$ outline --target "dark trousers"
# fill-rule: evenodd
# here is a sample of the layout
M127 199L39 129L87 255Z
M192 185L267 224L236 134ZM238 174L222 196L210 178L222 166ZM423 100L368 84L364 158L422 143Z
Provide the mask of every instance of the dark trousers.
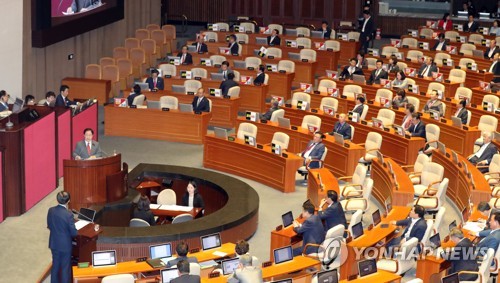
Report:
M63 252L54 250L50 250L52 251L52 260L51 279L51 283L71 283L71 251L67 252Z
M303 247L302 245L301 247L295 248L293 250L293 254L294 258L296 256L302 255ZM309 246L306 250L305 254L317 253L318 252L318 248L316 247Z
M359 41L360 43L360 51L362 51L366 54L367 54L367 50L369 46L369 43L371 39L367 40L366 37L366 35L360 35Z

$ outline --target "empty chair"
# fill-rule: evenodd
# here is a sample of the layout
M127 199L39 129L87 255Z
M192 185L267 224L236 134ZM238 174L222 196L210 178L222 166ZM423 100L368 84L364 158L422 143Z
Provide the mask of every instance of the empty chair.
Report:
M101 79L102 74L101 73L101 66L97 64L88 64L87 66L86 64L85 74L85 78L90 79Z
M438 212L436 213L434 222L433 227L434 234L438 233L441 225L443 221L446 210L447 209L443 206L441 206L438 210Z
M445 39L447 39L452 42L457 42L457 38L459 35L459 33L455 31L446 31L445 34Z
M401 275L411 269L416 267L416 261L413 259L418 255L409 256L417 251L418 239L414 237L407 241L402 244L398 252L395 252L393 258L382 258L377 261L377 269L386 271Z
M236 70L233 70L234 75L234 79L233 80L237 82L241 81L240 80L240 72Z
M368 69L375 69L376 67L376 61L379 59L375 58L366 58Z
M124 47L115 47L113 50L113 58L117 59L120 58L129 58L129 50Z
M161 30L161 29L160 25L156 24L148 24L146 27L146 29L150 31L150 32L156 30Z
M360 33L358 32L350 31L352 32L348 32L347 37L349 41L357 41L355 42L359 41Z
M160 106L161 108L178 109L178 98L174 96L161 96L159 102L160 100Z
M222 62L226 61L226 57L219 55L212 55L209 57L213 64L214 65L221 65L222 63Z
M287 134L280 132L275 132L273 135L272 142L273 144L277 144L280 145L283 150L286 150L288 147L290 138L289 137Z
M285 110L283 109L277 109L279 110L275 110L272 114L270 118L270 121L273 122L278 122L278 118L283 118L285 113Z
M449 178L444 178L439 184L438 189L431 188L427 189L424 194L420 195L415 202L416 205L420 205L425 208L427 212L433 214L437 213L444 204L446 200L446 192L449 182Z
M142 219L138 218L132 218L129 222L129 227L148 227L151 225L148 222Z
M133 275L131 274L118 274L116 275L111 275L103 277L101 283L134 283L135 281L135 279Z
M247 34L241 33L237 33L235 34L236 38L236 42L240 44L242 43L244 44L248 44L249 40L249 36ZM241 50L240 50L238 54L241 54Z
M134 80L133 73L133 66L131 60L126 58L121 58L116 60L116 66L117 64L119 70L120 86L121 89L125 89L132 85Z
M198 89L202 87L202 83L200 81L196 80L186 80L184 83L184 85L186 93L187 93L191 92L196 93Z
M324 45L326 50L331 49L334 51L340 51L340 42L336 40L326 40ZM332 31L333 33L333 30Z
M325 93L326 93L328 88L336 88L336 82L332 80L328 79L322 79L318 84L318 91Z
M399 67L400 70L404 70L409 67L408 66L406 63L399 61L395 64ZM408 80L409 78L407 77L406 79Z
M323 111L323 107L326 106L332 107L334 109L336 113L338 109L338 101L336 98L330 97L325 97L321 99L320 105L319 109Z
M126 38L125 41L124 47L128 49L129 50L133 49L131 48L136 48L140 47L140 40L136 38Z
M338 180L347 182L346 184L339 186L339 190L341 198L358 197L362 195L362 191L367 175L367 167L363 165L359 164L356 167L354 172L352 176L339 177ZM350 180L348 183L346 180Z
M417 39L408 37L403 39L401 43L402 46L407 46L411 48L416 48L418 47L418 43Z
M154 30L150 31L151 37L155 42L157 46L157 48L161 55L162 54L166 54L167 52L167 47L169 47L169 46L166 39L165 33L163 30L159 29L158 30Z
M484 36L480 34L476 34L472 33L469 35L468 42L472 42L471 43L480 45L481 44L483 39L484 39Z
M485 103L485 102L493 104L493 109L497 109L499 106L500 98L498 96L494 95L484 95L483 100L482 102Z
M278 63L278 70L283 70L287 72L287 73L291 73L295 72L295 62L288 60L280 60Z
M132 105L141 106L144 104L145 99L145 95L142 94L137 96L133 99Z
M294 92L292 98L292 105L295 106L296 106L298 101L304 101L308 103L309 106L311 98L309 94L302 92Z
M499 184L500 182L500 154L495 154L492 158L492 159L489 165L482 165L476 166L480 168L484 166L488 168L488 172L483 174L486 180L487 180L490 185L491 186L495 186ZM497 194L492 194L495 195Z
M437 149L437 145L439 141L440 133L440 127L434 124L427 124L426 126L425 124L426 134L426 141L427 141L424 147L424 153L429 154L435 149Z
M407 77L406 79L409 85L411 84L412 85L416 85L416 83L414 79L410 78Z
M373 186L373 180L369 178L368 177L365 181L365 185L363 187L363 193L361 197L354 197L345 199L340 201L341 204L344 210L344 211L349 212L360 210L364 212L365 212L369 209L370 205L370 200L372 192Z
M462 271L458 272L460 276L460 274L477 274L477 279L473 281L461 281L459 282L468 283L488 283L491 275L490 270L494 255L495 255L496 251L490 248L489 248L483 257L483 259L479 267L479 271Z
M454 99L456 100L460 100L464 98L467 98L468 101L471 101L472 95L472 90L466 87L458 87L455 94Z
M109 65L102 68L102 74L101 78L104 80L110 80L112 85L112 91L114 96L119 96L120 86L119 70L118 66L114 65Z
M419 60L418 59L424 56L422 51L416 50L411 50L407 52L406 58L408 58L415 62ZM407 39L406 37L405 39Z
M434 31L432 29L426 28L421 28L420 30L420 34L418 35L423 36L428 39L431 38L432 38Z
M452 82L456 83L460 83L462 84L465 82L466 78L466 73L464 70L458 69L452 69L450 71L448 79Z
M476 64L475 60L470 58L461 58L459 62L459 67L463 70L467 70L468 66L472 64Z
M133 66L133 71L134 77L140 77L145 71L147 67L145 51L141 48L132 48L130 51L130 58L132 62Z
M419 196L425 194L429 189L436 190L441 182L443 178L444 170L443 166L434 162L428 162L424 167L422 171L419 184L414 185L414 192L415 196Z
M164 189L158 194L157 199L157 203L163 205L176 205L176 194L174 190L170 189Z
M256 139L257 135L257 132L258 128L254 124L248 123L241 123L238 128L237 133L237 138L243 140L244 140L245 136L245 135L255 137Z
M245 22L238 24L243 27L244 27L245 31L245 32L250 31L251 33L255 33L255 24L251 22Z
M218 26L218 30L220 31L222 30L229 31L229 25L228 23L220 22L216 22L218 23L214 23Z
M305 27L297 27L296 30L297 36L300 36L301 35L305 37L310 37L310 29Z
M396 115L394 111L390 109L381 108L378 113L377 118L378 119L382 121L384 127L391 127L394 123L394 122Z
M163 63L158 66L158 68L162 71L162 75L165 76L165 75L176 76L176 66L168 63Z
M311 39L307 38L300 37L296 39L297 45L298 46L300 46L304 48L311 48Z
M193 216L191 214L185 213L187 214L182 214L178 215L173 218L172 223L173 224L181 223L193 220ZM191 275L191 272L190 273Z
M150 37L150 31L147 29L137 29L135 32L135 38L139 39L141 42L144 39L149 39Z
M231 87L228 91L228 96L231 97L236 98L234 97L239 97L240 92L241 88L238 86L233 86L235 87Z
M258 69L261 64L262 64L262 60L260 58L256 57L246 57L245 60L245 65L247 68L252 67L250 68Z
M356 94L362 93L362 87L358 85L345 85L343 89L342 94L343 95L349 98L349 97L354 98Z
M206 79L208 77L208 73L206 69L202 68L193 68L192 67L191 72L193 78L197 78L197 77Z
M393 93L392 91L388 89L381 88L377 90L375 98L375 102L381 102L381 98L383 97L384 98L388 101L392 101L393 97ZM382 104L381 106L383 106Z
M380 150L382 142L382 137L383 136L378 133L374 132L369 132L366 139L364 144L365 152L364 156L360 159L360 163L369 164L373 159L377 157L377 152Z
M415 111L418 111L420 106L420 100L418 98L411 96L407 96L408 102L409 103L413 105L414 105L415 109Z
M115 58L109 57L101 57L99 61L99 66L100 64L101 68L108 65L115 65L115 62L116 64Z
M438 54L437 52L434 58L434 62L435 62L437 66L442 66L443 64L443 59L447 59L447 60L451 59L451 55L447 54L448 53L439 52Z
M167 40L168 39L176 39L176 29L175 25L164 25L160 28L165 32Z
M463 43L460 48L460 50L459 52L464 54L465 55L470 56L474 55L472 53L473 50L476 50L476 46L472 44L467 43Z
M430 157L427 155L422 153L418 155L414 165L402 165L401 167L405 169L405 170L409 170L406 168L412 168L413 171L407 172L408 175L413 184L417 184L420 183L420 177L423 169L430 160Z
M270 47L268 48L267 49L267 56L273 56L275 58L282 58L282 50L280 48L274 47Z
M207 42L218 42L218 34L216 32L212 32L208 31L209 32L204 32L204 35Z
M279 32L279 34L283 34L283 26L278 24L269 24L268 27L271 32L272 30L277 29Z
M157 61L161 56L159 52L157 51L157 47L156 42L152 39L143 39L141 42L141 47L144 51L147 59L149 58L149 63L151 66L155 66Z
M382 49L381 55L385 56L389 58L392 54L397 53L399 52L398 48L391 46L384 46Z
M300 52L300 59L302 60L306 60L315 62L316 61L316 57L317 55L315 50L309 49L301 49Z
M317 128L317 130L319 130L321 126L321 118L318 117L313 115L305 115L303 118L302 122L301 127L305 129L308 129L309 125L313 126Z
M443 84L435 82L430 82L427 89L427 94L429 94L434 90L438 90L443 92L444 94L445 90L445 86Z

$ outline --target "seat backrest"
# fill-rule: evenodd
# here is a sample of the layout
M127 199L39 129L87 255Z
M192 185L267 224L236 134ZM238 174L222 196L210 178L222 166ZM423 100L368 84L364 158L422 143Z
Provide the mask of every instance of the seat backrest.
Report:
M459 33L455 31L446 31L445 34L445 39L447 39L451 41L452 42L457 42L457 38L459 35Z
M270 47L268 48L267 49L267 56L273 56L275 58L282 58L282 50L280 48L274 47Z
M441 225L444 218L445 212L446 212L446 208L443 206L441 206L438 211L436 215L433 227L434 232L437 233L438 233Z
M278 70L284 70L288 73L292 73L295 72L295 62L294 62L290 60L280 60L278 63Z
M409 52L408 50L406 57L411 59L414 60L418 60L418 58L423 57L423 52L418 50L410 50Z
M176 200L177 200L175 191L174 191L171 189L164 189L158 194L157 198L157 202L158 204L171 205L176 205Z
M466 73L464 70L458 69L451 69L449 75L449 79L451 82L464 83L466 78Z
M270 121L273 122L278 122L278 118L284 118L285 110L283 109L277 109L279 110L275 110L272 114L270 118Z
M146 54L150 55L152 54L156 54L156 43L153 39L149 39L143 39L141 42L141 46L144 50Z
M367 62L368 69L375 69L376 67L376 61L379 59L371 57L370 58L366 58L366 62Z
M264 76L264 85L267 85L269 81L269 74L265 73Z
M241 25L239 26L243 26L245 28L245 32L250 31L253 33L255 33L255 24L250 22L244 22L239 24Z
M85 74L85 78L90 79L101 79L102 76L101 71L101 66L97 64L88 64L87 66L86 64Z
M382 138L383 140L382 135L376 132L369 132L366 139L365 144L365 148L366 150L379 149L381 148Z
M186 92L192 92L196 93L198 89L202 87L202 83L200 81L196 80L186 80L184 83L185 88Z
M459 66L463 69L465 70L467 69L467 65L470 64L474 64L476 63L474 59L468 58L461 58L459 62Z
M438 205L441 206L445 203L446 195L446 191L448 187L449 183L449 179L447 178L443 178L443 179L439 185L438 187L438 191L436 195L439 201Z
M117 59L118 58L129 58L129 54L128 49L127 49L124 47L115 47L113 50L113 58Z
M219 22L215 23L217 24L219 30L223 29L227 32L229 32L229 24L224 22Z
M441 181L442 181L444 172L444 170L443 166L437 163L433 162L430 162L423 168L421 178L421 184L426 186L434 182ZM432 186L433 188L437 188L438 186L437 184Z
M273 30L276 29L278 30L280 35L283 34L283 26L278 24L269 24L268 27L271 32Z
M244 44L248 44L249 40L249 36L247 34L241 33L236 33L235 35L237 40L236 40L239 44L243 43ZM241 52L238 53L241 54Z
M398 48L391 46L384 46L382 49L381 55L384 55L389 58L393 53L395 53L399 52Z
M193 220L193 216L191 214L185 213L187 214L182 214L175 216L173 220L172 219L172 224L174 224L186 222Z
M480 34L476 34L472 33L469 36L468 41L473 43L476 44L481 44L481 42L484 38L484 36Z
M156 24L148 24L146 27L146 29L150 31L150 32L156 30L161 30L161 29L160 25Z
M296 30L297 35L304 35L305 37L309 37L310 35L310 30L309 28L301 27L297 27Z
M351 235L353 234L352 231L352 227L357 224L361 222L362 220L363 215L363 211L361 210L356 210L356 211L352 216L350 220L349 227L348 225L348 230Z
M322 111L323 111L323 106L329 106L335 109L336 113L338 109L338 101L336 98L330 97L325 97L321 99L321 101L319 109Z
M402 244L401 245L399 251L401 251L400 253L396 253L394 258L397 262L397 265L402 267L407 266L407 262L411 261L412 263L414 262L415 254L414 254L417 250L416 248L418 244L418 239L415 237L413 237L406 241Z
M430 163L430 157L427 155L423 153L422 153L418 155L413 168L414 172L420 173L426 165L429 161Z
M136 38L142 41L144 39L149 39L150 37L150 31L147 29L137 29L135 32L135 38Z
M454 99L456 100L460 100L462 96L463 97L467 97L470 102L470 100L472 96L472 90L466 87L458 87L455 94Z
M258 129L256 125L249 123L241 123L238 128L237 134L237 138L243 140L245 135L256 137L257 137L257 133Z
M345 230L345 226L341 224L339 224L329 229L326 234L325 239L335 239L335 238L343 236Z
M138 48L140 45L140 40L136 38L126 38L125 41L125 45L124 43L125 48L129 49L129 50L133 48Z
M362 164L358 164L356 167L351 180L353 185L354 184L358 184L362 185L366 182L365 181L367 174L367 170L368 170L367 166L366 166Z
M239 86L235 86L230 88L229 88L228 92L228 96L235 98L233 97L239 97L240 92L241 88Z
M467 43L463 43L460 48L460 50L459 52L463 53L465 55L472 55L472 50L476 50L476 46L472 44Z
M445 90L445 86L443 84L435 82L430 82L432 83L429 83L427 91L428 95L430 93L434 90L439 90L443 92L443 94ZM451 75L451 72L450 73Z
M135 66L138 65L146 63L146 58L144 49L140 48L132 48L130 51L130 58L132 62Z
M298 37L300 38L296 38L297 46L303 46L305 48L311 48L311 39L302 37Z
M132 218L129 222L129 227L147 227L151 225L146 221L142 219L138 218Z
M425 124L426 136L426 141L430 143L429 145L435 148L437 148L437 142L433 142L435 141L439 141L440 135L440 128L438 125L432 124L427 124L426 126Z
M296 106L298 101L304 101L308 102L309 105L310 103L311 98L309 94L302 92L294 92L292 98L292 105Z
M101 68L107 65L115 65L116 61L115 62L115 58L109 57L101 57L99 61L99 66L100 64Z
M102 79L107 80L111 80L111 82L118 82L119 80L119 70L118 66L114 65L108 65L102 68Z
M135 281L135 279L133 275L131 274L119 274L115 275L111 275L103 277L101 283L134 283Z
M160 106L161 108L178 109L178 98L174 96L161 96L159 102L160 100Z
M411 96L407 96L408 102L409 103L413 105L414 105L415 109L415 111L418 111L419 109L420 104L420 100L418 98Z
M363 198L367 200L367 204L366 208L368 209L369 205L369 201L371 197L374 182L372 178L367 178L366 177L365 182L363 185Z
M151 39L153 39L156 43L159 47L160 46L166 43L165 33L163 30L159 29L160 30L152 30L151 33Z
M325 43L325 47L326 49L330 49L330 48L334 51L340 51L340 42L337 40L326 40Z
M362 87L358 85L345 85L342 92L342 96L343 94L344 96L354 98L356 93L362 93Z
M451 59L451 55L447 54L448 53L439 52L438 54L437 52L434 58L434 62L439 66L442 66L442 63L443 59Z
M131 104L138 106L143 105L145 99L145 95L142 94L137 96L133 99L133 103Z
M493 260L494 254L495 256L496 251L490 248L489 248L486 253L483 257L483 261L482 261L480 266L479 267L479 273L481 274L482 278L482 279L481 283L484 283L489 282L489 279L491 275L490 270L491 264Z
M226 61L226 57L225 57L221 55L212 55L209 57L213 64L214 65L221 65L222 63L222 62Z
M420 36L425 36L425 38L432 38L432 36L434 32L432 29L426 28L421 28L420 31Z
M407 45L407 46L412 48L416 48L418 47L418 43L417 39L413 38L406 37L408 38L403 38L402 42L402 46Z
M126 58L121 58L116 60L116 64L117 64L119 70L119 74L120 78L126 77L131 75L133 72L133 66L131 60Z
M205 80L208 76L208 73L206 69L202 68L193 68L191 69L192 77L198 77L205 78Z
M361 120L365 120L367 114L369 109L369 105L368 104L364 104L363 106L363 110L361 115L360 118Z
M245 66L248 67L246 68L251 67L255 69L258 69L262 62L261 58L255 57L246 57L245 60Z
M492 103L495 109L499 107L499 103L500 99L498 96L494 95L484 95L483 99L483 103L484 102Z
M353 40L357 42L358 41L359 41L360 34L359 32L351 31L352 32L348 32L347 36L348 40Z
M496 131L498 124L498 118L497 120L494 116L488 115L481 115L477 128L481 131L490 131L488 132Z
M201 268L200 264L196 263L189 262L191 263L189 263L190 267L189 274L192 275L196 275L200 276L201 274Z
M300 59L307 59L309 61L316 61L317 55L316 51L311 49L301 49L300 52Z
M431 236L433 232L433 227L434 221L431 219L427 219L426 222L427 226L421 241L421 243L425 245L426 246L428 246L429 239Z
M163 63L158 66L158 68L162 70L162 75L167 75L176 76L176 66L172 64L164 63Z
M499 155L498 153L493 156L491 161L489 165L489 172L500 172L500 153Z
M305 115L303 118L302 122L301 127L305 129L308 129L308 125L312 125L318 128L318 130L320 129L321 125L321 118L318 117L313 115Z
M375 98L375 102L380 102L380 97L382 97L386 98L390 101L392 101L393 96L393 92L392 91L388 89L381 88L377 90Z
M394 124L395 117L396 115L394 111L390 109L381 108L378 113L377 118L381 120L382 120L384 127L388 127Z
M176 39L176 29L175 25L164 25L160 28L165 32L166 39Z
M218 42L218 34L216 32L212 32L208 31L209 32L204 32L204 36L205 36L207 42L212 42L210 41Z
M287 149L288 147L290 138L289 137L287 134L280 132L276 132L273 134L272 143L277 144L279 144L282 148L283 149Z

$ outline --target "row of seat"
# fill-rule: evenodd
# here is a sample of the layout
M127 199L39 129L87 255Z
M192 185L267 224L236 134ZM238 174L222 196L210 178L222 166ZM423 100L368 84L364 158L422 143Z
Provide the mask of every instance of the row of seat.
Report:
M484 35L480 34L472 33L466 38L466 42L470 42L477 45L481 45L482 44L482 40L485 39ZM419 34L419 36L425 37L426 39L430 39L434 38L435 33L439 33L443 31L435 31L429 28L421 28ZM461 35L459 32L455 31L445 31L444 34L445 35L445 39L447 39L451 42L457 42L457 37L458 39ZM500 46L499 44L500 36L497 36L496 39L497 45Z

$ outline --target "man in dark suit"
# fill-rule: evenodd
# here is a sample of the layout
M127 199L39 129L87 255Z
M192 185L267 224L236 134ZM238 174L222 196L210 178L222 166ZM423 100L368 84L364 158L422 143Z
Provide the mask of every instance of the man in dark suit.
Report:
M199 88L196 95L193 99L192 103L193 109L193 111L198 112L210 112L210 107L208 99L205 96L204 90L203 88Z
M159 77L159 71L155 69L154 68L151 72L151 77L149 77L146 79L146 83L148 83L148 86L150 90L164 90L164 83L163 78Z
M468 32L472 33L476 32L479 27L479 26L478 22L474 21L474 14L469 14L468 18L468 22L463 24L463 30L464 32Z
M492 249L496 252L500 242L500 213L498 212L497 212L490 214L489 223L491 231L487 236L480 240L478 244L477 245L477 250L479 255L484 256L486 253L487 249L491 248Z
M52 91L48 91L45 96L45 100L46 100L43 106L55 107L56 96L54 92Z
M69 86L65 85L61 85L60 90L60 94L57 96L55 106L62 106L66 107L71 105L75 105L78 103L68 99L69 91Z
M234 80L234 73L230 72L232 73L229 73L226 80L222 82L221 83L219 87L223 96L227 96L228 94L229 89L232 87L239 86L239 84L235 81Z
M353 79L352 78L354 74L359 75L363 75L363 73L362 69L356 66L358 62L359 61L355 58L351 58L349 61L349 65L344 67L344 68L340 75L341 78L349 79Z
M270 120L272 115L274 112L275 111L279 109L279 102L277 99L273 98L272 97L270 104L271 104L271 108L266 112L261 114L261 119L266 120Z
M322 24L320 28L316 30L322 32L322 38L325 39L330 39L331 34L332 30L329 26L328 22L326 21L322 21Z
M384 70L382 69L383 61L379 59L376 62L376 69L372 71L372 72L368 81L370 83L380 84L380 79L388 79L388 73Z
M133 91L127 98L128 107L129 106L135 105L134 104L133 102L136 97L142 94L141 91L141 87L137 84L135 84L132 89Z
M499 48L496 44L496 40L495 39L491 39L490 42L489 48L485 51L484 56L485 59L493 60L495 54L500 52L500 46Z
M448 272L450 274L459 272L464 271L478 271L478 265L475 257L473 244L470 239L464 237L463 232L457 228L453 228L450 232L449 237L451 241L456 244L453 251L446 252L442 252L441 257L451 262L451 266ZM477 275L471 274L461 274L460 277L460 281L472 281L477 279Z
M425 62L420 68L417 74L420 76L427 77L432 77L432 73L434 72L438 72L438 68L437 67L435 63L434 65L434 59L431 57L426 57Z
M438 41L435 44L432 49L434 51L446 51L446 41L444 33L440 33L438 37Z
M233 274L228 277L227 280L228 283L263 283L262 270L259 266L252 265L252 256L248 255L249 254L245 254L239 257L239 267L234 270Z
M362 52L363 51L366 55L369 44L369 43L373 38L373 36L375 32L375 26L374 21L370 14L370 12L365 10L363 13L364 20L362 25L361 26L361 30L359 39Z
M491 82L491 90L494 94L495 93L499 90L500 90L500 52L496 52L493 57L493 61L487 71L493 73L493 78Z
M425 139L426 137L425 127L424 123L420 120L420 114L418 113L413 113L412 116L412 124L408 129L408 131L406 131L406 134L410 135L413 137L421 137Z
M325 138L325 137L322 132L317 131L314 135L313 140L309 142L306 148L301 154L301 155L304 159L305 163L308 164L309 168L319 168L319 161L311 161L314 160L320 160L323 155L325 151L325 146L322 142L322 139Z
M267 37L267 44L270 46L280 46L281 40L279 36L279 30L275 29L273 29L270 36Z
M356 104L352 111L352 112L357 113L358 113L360 119L364 109L364 105L365 99L363 96L358 96L356 99Z
M97 141L93 140L93 136L94 132L91 128L86 128L83 133L85 138L77 143L75 150L73 152L73 157L77 160L94 159L98 157L102 157L103 153Z
M321 244L324 240L325 236L324 229L323 225L319 216L315 215L315 209L314 205L309 202L305 202L303 206L302 218L305 220L301 225L296 219L293 223L294 230L297 234L301 234L303 239L303 246L293 249L293 255L296 256L301 255L304 248L307 244ZM304 254L316 253L318 249L313 247L308 247Z
M228 80L228 77L229 73L232 73L234 79L234 74L233 70L231 70L230 66L228 61L223 61L219 70L218 69L218 73L222 73L223 75L223 81Z
M333 131L328 134L333 135L336 133L341 134L345 140L351 140L351 127L346 121L347 117L346 114L342 113L339 116L339 121L336 122L334 126Z
M229 37L229 42L228 46L230 49L230 54L234 56L239 56L239 44L238 46L236 35L232 34Z
M318 211L318 215L320 219L325 221L325 232L334 227L338 225L343 225L347 230L347 223L344 211L341 204L338 201L338 195L336 191L332 190L327 190L327 197L321 200ZM323 205L328 204L327 208L323 211Z
M188 53L188 48L185 44L182 48L180 53L176 56L180 58L180 64L183 65L189 65L193 64L192 55Z
M201 281L200 276L198 275L190 275L190 263L186 260L180 260L177 264L177 266L179 277L175 278L170 281L172 283L200 283Z
M203 35L199 35L197 39L197 42L192 43L192 46L195 46L198 53L206 53L208 52L208 48L206 44L204 42L204 37Z
M493 157L498 151L497 147L492 143L491 143L493 136L493 132L486 132L486 131L482 133L483 140L483 144L477 152L469 158L469 160L472 164L477 165L489 165ZM488 172L488 168L479 168L480 171L484 173Z
M57 194L58 205L50 208L47 215L47 226L50 231L49 244L49 248L51 249L52 255L51 282L56 283L60 282L67 283L71 281L71 264L72 242L72 238L77 237L77 231L74 222L73 215L68 210L67 205L70 200L70 193L62 191Z
M0 93L0 112L3 111L9 110L8 102L9 96L5 90L1 90Z
M254 85L260 85L264 84L265 80L265 67L264 65L260 65L258 69L256 78L254 80Z
M387 246L396 246L402 244L412 238L417 238L419 243L421 242L427 228L427 224L424 218L425 210L421 205L415 205L411 211L408 218L403 220L395 221L391 221L390 224L400 226L406 226L406 227L401 237L395 238L388 243ZM419 252L420 250L420 246L418 246Z
M459 101L458 101L456 105L457 105L457 111L456 111L454 116L459 118L461 119L461 123L465 125L466 123L467 125L468 113L466 107L467 100L463 99Z
M198 263L198 261L196 257L187 257L188 252L189 248L188 244L183 241L181 241L176 247L177 258L172 260L168 261L167 266L167 268L172 267L172 266L177 264L178 263L182 260L193 263Z

